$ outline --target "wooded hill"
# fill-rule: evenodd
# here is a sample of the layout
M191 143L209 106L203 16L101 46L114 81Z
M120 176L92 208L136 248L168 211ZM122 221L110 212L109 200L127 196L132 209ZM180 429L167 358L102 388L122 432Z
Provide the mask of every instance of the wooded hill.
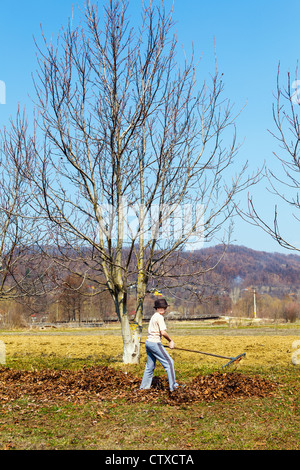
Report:
M230 245L216 267L210 274L206 276L221 286L231 289L237 286L244 288L251 287L256 288L261 291L265 290L276 293L278 295L297 291L300 287L300 256L293 254L272 253L261 251L257 251L241 246ZM223 246L215 246L215 247L203 249L196 253L195 256L201 258L209 258L211 264L217 261L224 251Z
M188 295L188 285L178 289L170 297L174 308L178 310L185 318L200 315L228 315L252 317L254 313L254 289L256 296L257 313L259 317L274 318L283 318L287 321L294 321L300 317L300 256L289 254L271 253L253 250L245 247L232 245L228 247L224 253L224 246L217 246L200 250L193 253L193 259L198 265L201 261L204 266L216 266L214 270L210 271L203 275L198 298L194 295Z
M273 253L257 251L241 246L230 245L224 252L224 247L220 245L191 252L182 252L180 264L172 263L174 268L172 272L176 281L177 276L200 267L204 270L215 265L213 270L194 279L190 277L188 283L184 281L171 290L166 279L162 278L154 289L151 285L144 301L144 318L148 319L152 315L156 288L170 303L169 312L173 312L176 318L197 318L205 316L224 315L253 316L253 292L255 288L257 305L259 316L270 318L298 318L300 314L300 255ZM63 286L43 296L24 297L18 301L2 301L0 307L0 325L15 325L37 321L72 321L104 321L117 320L114 305L108 291L91 298L81 294L94 292L90 282L85 282L79 290L71 290ZM128 312L133 318L136 307L134 285L128 292ZM77 287L78 279L70 277L67 284ZM30 275L27 281L32 281Z

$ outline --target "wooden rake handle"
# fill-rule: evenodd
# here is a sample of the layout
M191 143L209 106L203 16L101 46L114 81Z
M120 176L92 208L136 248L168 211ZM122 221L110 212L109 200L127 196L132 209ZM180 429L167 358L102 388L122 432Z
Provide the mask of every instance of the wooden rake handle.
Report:
M204 352L202 351L192 350L184 348L176 348L175 346L174 350L189 352L206 355L220 358L227 359L230 361L225 365L222 367L226 367L232 363L239 361L243 358L242 357L246 356L246 353L243 353L235 357L231 357ZM170 347L168 345L163 345L168 348ZM140 342L141 344L145 344L145 342Z

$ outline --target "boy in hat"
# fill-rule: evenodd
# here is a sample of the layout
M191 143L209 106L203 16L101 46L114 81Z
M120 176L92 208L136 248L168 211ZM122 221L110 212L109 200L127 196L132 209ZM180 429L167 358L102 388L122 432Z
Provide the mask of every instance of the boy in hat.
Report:
M154 307L156 311L151 317L148 329L148 336L145 345L147 356L147 361L140 389L149 389L151 386L153 375L157 359L162 365L167 373L170 390L171 392L178 388L175 378L174 362L161 343L161 337L166 338L169 342L169 347L174 350L175 344L166 331L166 325L164 319L164 315L168 306L168 305L165 299L155 300Z

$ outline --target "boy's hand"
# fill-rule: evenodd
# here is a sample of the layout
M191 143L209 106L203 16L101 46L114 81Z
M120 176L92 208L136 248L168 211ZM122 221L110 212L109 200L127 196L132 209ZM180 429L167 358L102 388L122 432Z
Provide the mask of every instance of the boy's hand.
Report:
M172 339L169 343L169 345L170 349L174 349L175 348L175 344L173 340Z

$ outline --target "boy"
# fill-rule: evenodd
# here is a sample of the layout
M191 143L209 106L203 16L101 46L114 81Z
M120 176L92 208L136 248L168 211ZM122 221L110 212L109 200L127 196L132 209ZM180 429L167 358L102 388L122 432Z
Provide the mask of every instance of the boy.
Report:
M165 299L155 300L154 307L156 311L151 317L148 330L148 336L145 345L147 356L147 361L140 389L149 389L151 386L153 375L157 359L162 365L167 373L169 383L169 387L171 392L178 388L175 378L174 362L161 343L161 337L166 338L169 342L169 347L174 350L175 344L166 331L166 325L164 319L164 315L168 306L168 305Z

